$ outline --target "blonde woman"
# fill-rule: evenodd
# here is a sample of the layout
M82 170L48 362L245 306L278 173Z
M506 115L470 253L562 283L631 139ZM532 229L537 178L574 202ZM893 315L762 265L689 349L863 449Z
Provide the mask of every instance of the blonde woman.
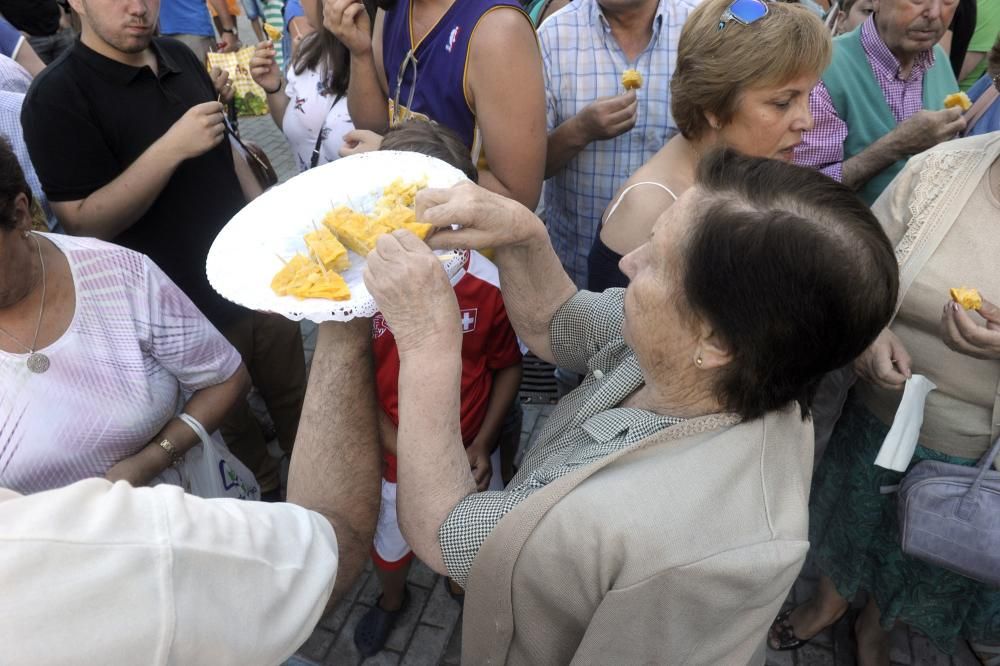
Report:
M707 0L689 15L679 42L676 67L671 84L671 110L680 132L631 176L608 207L590 255L589 289L597 291L627 285L627 280L617 266L621 257L646 242L657 216L693 184L699 158L715 146L727 146L745 154L791 161L793 148L800 142L802 132L813 127L808 105L808 95L829 62L832 47L829 32L815 15L803 7L779 3L761 4L767 13L746 24L730 19L720 26L732 0Z

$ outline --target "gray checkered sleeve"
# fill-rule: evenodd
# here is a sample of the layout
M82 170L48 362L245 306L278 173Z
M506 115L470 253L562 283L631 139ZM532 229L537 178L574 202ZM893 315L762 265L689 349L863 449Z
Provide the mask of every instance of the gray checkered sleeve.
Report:
M504 491L488 491L470 495L456 505L439 529L439 540L444 561L450 577L464 587L466 583L472 564L482 545L504 515L525 497L520 494Z
M557 366L582 374L587 374L589 359L607 344L620 339L622 326L625 289L609 289L602 293L580 291L560 307L550 323L550 343Z

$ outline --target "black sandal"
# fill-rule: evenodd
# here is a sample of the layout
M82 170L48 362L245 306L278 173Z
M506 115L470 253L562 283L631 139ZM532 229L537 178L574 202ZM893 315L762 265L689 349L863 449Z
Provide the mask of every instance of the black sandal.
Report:
M380 607L382 596L378 597L375 605L359 620L354 632L354 642L360 653L365 658L371 657L382 650L398 619L405 611L409 603L410 594L406 590L402 605L396 611L388 611Z
M843 618L849 609L849 605L828 625L811 637L806 639L802 639L795 635L794 630L788 619L790 615L798 606L788 609L779 614L773 622L768 632L767 641L768 647L777 651L784 651L795 650L805 645L828 627L833 626ZM772 639L777 638L777 643Z
M784 611L778 615L772 624L768 634L767 643L770 648L779 651L784 651L795 650L807 644L811 639L801 639L796 636L793 628L788 619L791 613L794 609L794 607Z

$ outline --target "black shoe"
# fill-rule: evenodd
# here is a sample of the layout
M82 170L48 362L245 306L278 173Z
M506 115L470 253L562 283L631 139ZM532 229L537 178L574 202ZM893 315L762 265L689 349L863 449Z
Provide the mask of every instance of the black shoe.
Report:
M381 594L373 607L359 620L354 633L354 642L362 656L366 658L373 656L383 649L388 638L398 619L405 611L409 602L409 595L407 590L404 594L403 602L398 610L390 611L381 608L380 603L382 598Z

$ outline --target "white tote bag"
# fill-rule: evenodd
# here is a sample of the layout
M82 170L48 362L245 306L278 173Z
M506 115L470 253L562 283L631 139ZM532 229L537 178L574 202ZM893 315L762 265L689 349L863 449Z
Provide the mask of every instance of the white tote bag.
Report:
M232 498L248 500L260 500L260 488L253 473L231 453L217 433L213 436L209 435L200 422L186 413L177 416L188 425L198 436L201 442L186 452L182 461L178 466L166 469L153 483L164 482L182 486L186 492L205 498Z

